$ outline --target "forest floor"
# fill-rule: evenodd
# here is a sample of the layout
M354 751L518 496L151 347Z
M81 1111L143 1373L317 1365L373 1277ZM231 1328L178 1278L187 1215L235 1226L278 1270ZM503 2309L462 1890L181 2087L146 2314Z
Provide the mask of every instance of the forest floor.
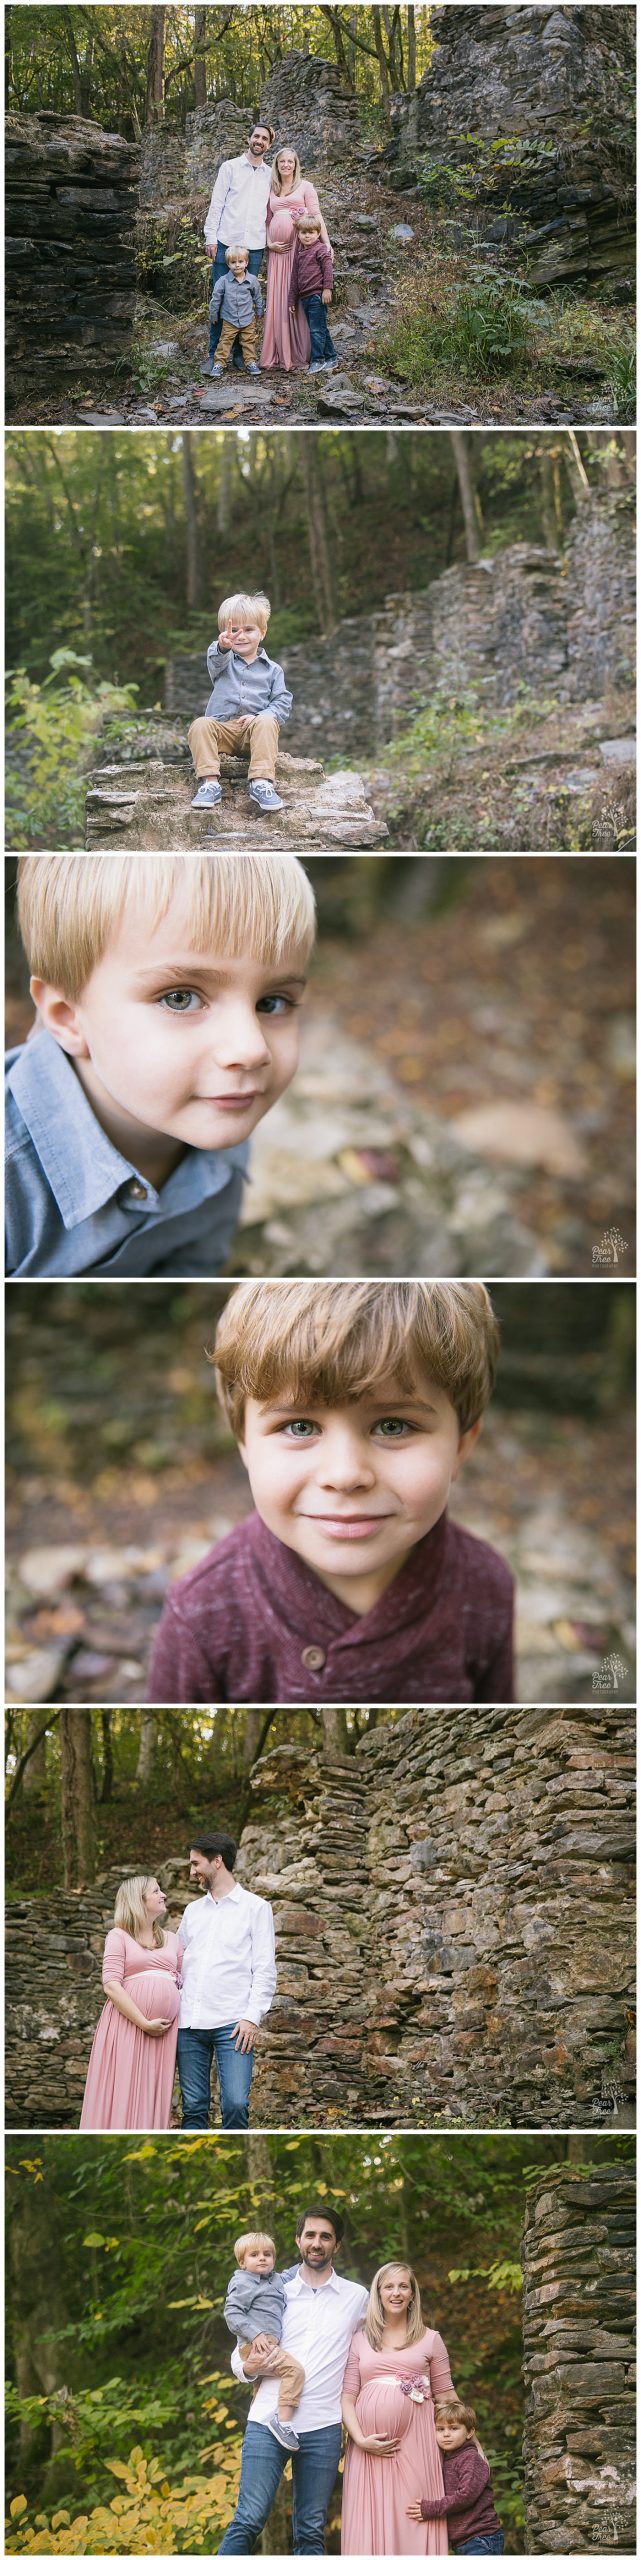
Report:
M208 270L193 236L193 307L176 309L160 261L154 287L162 281L162 300L147 292L139 300L131 380L112 383L108 402L53 399L41 418L76 424L196 424L313 425L335 420L352 423L577 425L621 421L634 414L632 318L614 299L561 289L537 296L508 264L498 266L496 251L479 237L474 219L454 223L428 206L417 189L398 194L368 167L368 149L320 180L321 200L335 255L336 289L329 321L339 360L334 371L317 376L265 373L256 381L230 372L218 383L200 380L200 368L208 346ZM457 342L452 339L452 314L464 292L468 307ZM164 220L186 214L184 205L164 208Z

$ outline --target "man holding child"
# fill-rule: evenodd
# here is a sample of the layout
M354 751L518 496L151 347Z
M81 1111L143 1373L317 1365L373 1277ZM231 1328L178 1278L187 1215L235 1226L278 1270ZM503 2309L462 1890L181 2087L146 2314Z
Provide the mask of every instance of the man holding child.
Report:
M228 274L227 252L237 244L247 250L247 274L257 277L265 254L267 211L270 193L272 170L265 157L276 138L271 124L260 121L251 129L244 153L222 163L216 178L205 223L205 248L212 261L211 281L212 293L220 279L226 279ZM200 370L208 378L213 374L223 322L219 310L211 321L208 357ZM237 369L243 369L242 354L237 346L232 360Z

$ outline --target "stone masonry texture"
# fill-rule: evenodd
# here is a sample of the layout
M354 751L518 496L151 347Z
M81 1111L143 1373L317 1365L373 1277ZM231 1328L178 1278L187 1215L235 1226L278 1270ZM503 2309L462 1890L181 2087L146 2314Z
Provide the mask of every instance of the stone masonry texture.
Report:
M7 341L8 405L10 409L12 380L47 410L53 383L64 383L65 392L95 391L111 383L116 367L126 371L132 332L136 278L134 249L139 153L133 144L77 116L60 119L46 112L32 117L10 114L6 120Z
M543 2176L528 2197L522 2253L527 2550L540 2553L630 2552L634 2548L635 2500L634 2275L635 2169L605 2160L596 2168L563 2168Z

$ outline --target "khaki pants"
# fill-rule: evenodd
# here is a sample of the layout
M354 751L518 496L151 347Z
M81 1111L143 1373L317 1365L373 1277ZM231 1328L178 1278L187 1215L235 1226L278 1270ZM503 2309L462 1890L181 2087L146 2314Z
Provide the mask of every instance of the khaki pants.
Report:
M298 2361L274 2341L276 2352L270 2371L276 2374L279 2380L278 2413L282 2415L282 2410L295 2409L301 2396L305 2381L305 2370ZM245 2373L259 2381L263 2374L262 2359L254 2359L254 2342L239 2342L239 2351Z
M249 755L249 778L275 781L278 746L279 725L272 713L263 712L254 716L244 715L223 721L213 719L205 715L196 719L189 728L189 745L198 781L220 777L220 753Z
M227 321L223 321L215 357L215 361L223 366L229 362L235 341L239 338L244 359L249 364L256 362L257 335L257 319L255 313L250 322L239 329Z

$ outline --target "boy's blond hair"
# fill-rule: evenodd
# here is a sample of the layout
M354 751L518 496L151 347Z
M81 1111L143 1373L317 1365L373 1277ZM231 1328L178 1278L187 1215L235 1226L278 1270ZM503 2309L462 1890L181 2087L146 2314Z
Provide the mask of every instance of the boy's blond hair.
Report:
M231 244L226 248L225 255L226 263L230 263L233 258L241 256L247 261L249 254L245 245L241 243Z
M228 621L245 615L257 624L264 636L271 613L271 603L263 592L252 595L237 593L224 599L219 608L218 615L218 629L223 629Z
M175 898L184 903L183 926L190 946L201 952L210 946L236 960L249 953L261 966L276 966L292 948L307 958L314 938L315 907L311 885L297 857L258 854L168 855L84 855L22 856L18 866L18 919L31 975L61 990L68 1000L75 1001L119 930L128 906L148 925L160 924Z
M241 1283L231 1294L218 1325L212 1360L218 1374L218 1394L237 1437L241 1438L246 1398L267 1402L284 1391L297 1403L309 1400L330 1406L358 1399L385 1377L396 1379L405 1393L427 1380L444 1390L456 1411L462 1433L480 1417L492 1393L499 1343L498 1328L487 1289L478 1282L386 1281L279 1281Z
M238 2237L234 2243L234 2253L239 2266L243 2265L248 2247L262 2247L271 2249L275 2262L277 2253L275 2243L271 2235L261 2231L251 2230L245 2232Z

